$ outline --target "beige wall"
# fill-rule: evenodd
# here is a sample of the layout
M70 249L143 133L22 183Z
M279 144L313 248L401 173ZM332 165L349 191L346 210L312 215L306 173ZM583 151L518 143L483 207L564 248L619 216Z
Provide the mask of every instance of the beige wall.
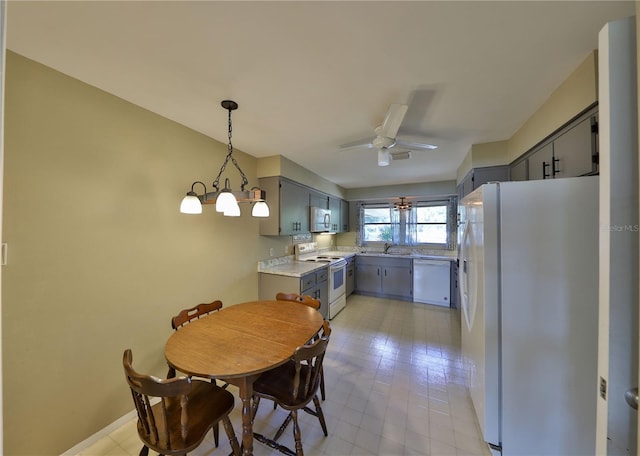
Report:
M401 196L448 196L456 194L456 185L455 181L441 181L437 182L433 182L410 184L406 184L363 188L347 189L346 194L346 199L350 201L367 200L371 200L381 198L398 198Z
M3 267L2 312L4 391L4 455L61 454L134 408L122 372L121 359L124 348L133 348L135 366L158 375L167 374L162 348L171 331L169 318L180 309L218 298L228 305L257 298L256 261L269 257L270 246L279 253L287 239L258 237L258 221L250 217L249 205L241 205L242 217L223 217L208 205L201 216L180 215L178 205L194 180L213 181L228 149L222 144L134 105L8 51L6 69L4 208L3 242L9 243L9 263ZM234 154L251 183L256 183L256 159L240 152ZM239 185L239 174L227 171L233 186Z
M341 198L345 198L345 192L343 188L327 180L292 161L283 156L279 155L258 159L257 175L259 178L277 176L283 176L294 181L328 194Z
M558 87L540 107L521 127L509 140L473 145L457 169L456 177L458 184L472 168L508 164L519 157L582 111L598 100L597 88L598 84L597 75L597 49L588 55L574 72Z
M597 51L592 51L581 64L550 96L542 105L508 141L508 162L511 162L530 149L536 144L559 128L565 123L598 100L597 88L598 84L597 75Z
M498 141L496 142L482 143L472 145L471 149L457 170L457 183L461 182L467 174L473 168L486 167L509 164L508 153L508 141Z

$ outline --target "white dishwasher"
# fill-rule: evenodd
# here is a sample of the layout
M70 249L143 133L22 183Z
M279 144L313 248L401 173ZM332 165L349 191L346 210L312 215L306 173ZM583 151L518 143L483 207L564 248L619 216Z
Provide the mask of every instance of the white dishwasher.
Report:
M423 259L413 259L413 301L448 307L450 307L450 282L451 260Z

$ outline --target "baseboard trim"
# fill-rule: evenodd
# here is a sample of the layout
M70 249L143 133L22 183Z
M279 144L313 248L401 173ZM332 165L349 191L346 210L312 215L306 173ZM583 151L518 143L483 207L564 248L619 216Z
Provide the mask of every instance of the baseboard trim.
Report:
M128 422L136 418L137 416L136 410L134 409L89 437L63 453L59 456L75 456L108 435Z

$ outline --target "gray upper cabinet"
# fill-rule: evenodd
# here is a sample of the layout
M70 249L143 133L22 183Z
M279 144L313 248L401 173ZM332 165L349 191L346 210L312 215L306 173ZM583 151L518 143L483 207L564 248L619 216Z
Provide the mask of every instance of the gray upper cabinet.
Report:
M510 171L509 176L511 181L524 181L528 179L528 160L523 160L518 163L516 163L510 167Z
M331 224L330 231L338 233L338 232L342 232L341 213L341 198L329 197L329 208L331 211Z
M309 233L309 203L310 205L309 188L277 176L260 179L260 187L267 192L267 202L270 208L270 217L266 218L260 220L260 234L277 236L280 235L289 235L305 233Z
M340 232L349 232L349 202L341 199L340 206L340 215L341 213L340 219L341 227Z
M488 182L503 181L509 181L509 165L498 165L500 166L482 167L472 169L458 186L458 198L461 199L469 193Z
M310 207L318 207L332 210L332 231L339 232L348 231L349 216L348 203L339 198L328 195L280 176L259 178L260 186L266 193L267 197L266 201L270 209L270 217L260 219L260 235L273 236L303 234L310 232Z
M554 140L554 162L551 171L556 173L555 177L567 177L587 175L597 171L597 116L591 116L581 121Z
M549 143L535 151L528 159L528 168L529 172L528 176L528 180L535 180L552 178L552 170L551 168L553 160L553 143Z
M581 176L594 174L598 174L598 118L597 107L593 107L575 118L536 146L512 164L510 168L511 180L534 180Z
M317 191L311 190L309 196L310 206L317 207L325 209L329 209L329 197L325 194L321 193Z

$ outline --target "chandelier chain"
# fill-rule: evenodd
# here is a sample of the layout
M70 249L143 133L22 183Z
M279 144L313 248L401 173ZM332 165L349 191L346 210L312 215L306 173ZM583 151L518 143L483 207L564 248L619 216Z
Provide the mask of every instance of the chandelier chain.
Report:
M231 117L232 109L228 109L228 153L222 166L217 176L212 185L219 192L219 181L221 176L225 170L230 159L234 165L241 175L242 180L241 185L241 191L245 191L245 187L248 183L248 179L233 156L232 135L232 122Z

